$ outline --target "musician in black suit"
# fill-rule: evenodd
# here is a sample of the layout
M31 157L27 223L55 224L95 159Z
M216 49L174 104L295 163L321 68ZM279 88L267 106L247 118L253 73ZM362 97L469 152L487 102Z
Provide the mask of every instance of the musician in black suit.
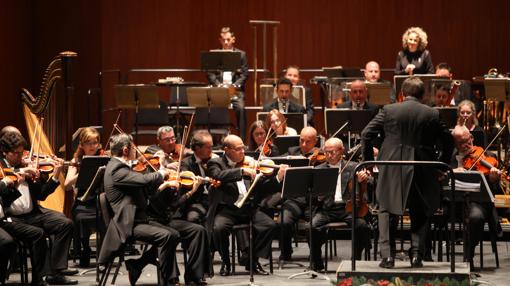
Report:
M352 225L352 214L346 212L346 202L352 199L351 193L352 191L349 187L349 181L356 180L365 188L368 186L369 174L366 170L362 170L355 174L353 173L357 163L342 160L344 149L343 143L340 139L333 137L326 141L324 147L324 151L327 161L316 168L337 168L342 172L339 176L336 189L333 196L319 198L319 203L312 218L312 225L313 245L311 246L312 264L312 270L318 271L324 268L323 261L321 255L321 246L325 243L327 238L324 232L326 224L333 222L346 222L349 226ZM355 259L360 260L363 249L367 249L370 243L369 234L369 226L363 218L356 218L356 242ZM351 185L356 182L351 182Z
M442 154L441 161L449 162L453 146L452 137L444 123L440 119L438 111L426 105L421 102L425 91L424 84L419 78L412 77L405 80L402 86L402 90L405 98L403 102L384 106L372 121L366 126L361 135L364 160L374 160L372 140L380 134L384 136L383 142L377 160L388 161L437 161L436 149L439 145ZM382 260L379 267L390 268L394 267L394 258L390 252L389 239L389 214L402 215L407 205L411 218L411 231L412 235L410 255L412 267L423 267L422 261L425 250L425 240L430 218L439 206L440 200L440 185L438 179L438 173L434 168L418 166L379 166L379 178L376 190L379 207L379 238Z
M314 106L313 102L312 91L310 87L304 85L300 78L300 71L298 66L294 65L289 65L285 71L285 78L289 79L294 86L299 85L303 85L305 92L304 97L305 95L305 100L306 104L305 109L306 109L307 119L308 125L314 126L314 122L313 118L314 114Z
M1 168L10 168L18 171L21 175L17 188L20 195L9 204L5 211L6 216L10 217L11 223L6 223L1 227L15 237L23 239L28 243L32 242L33 250L33 284L46 284L42 280L42 275L47 274L46 282L50 284L63 285L77 284L77 280L67 278L63 274L68 267L68 254L73 231L73 222L62 213L47 209L37 204L39 200L44 201L49 195L53 193L60 183L57 178L61 174L64 160L58 159L53 160L54 170L51 176L43 174L33 167L24 167L22 158L26 141L19 132L5 132L0 139L1 163ZM46 239L45 235L51 235L53 241L50 253L50 269L44 269L46 252Z
M247 57L245 52L234 47L235 41L236 39L232 30L228 27L223 27L221 30L219 40L223 50L237 52L241 53L241 66L240 70L234 72L226 71L209 72L207 76L208 78L209 84L216 86L232 86L236 89L237 95L231 98L232 106L236 113L241 138L245 138L246 116L244 109L245 104L244 100L245 84L248 77L248 70Z
M190 171L199 176L205 177L207 170L207 163L210 159L219 157L216 154L212 153L213 141L211 134L206 130L197 130L193 135L191 141L191 148L193 151L193 155L183 159L181 166L181 171ZM184 206L180 208L180 216L190 222L201 223L205 222L205 218L209 202L208 199L208 187L204 185L199 188L199 190L188 200L187 200Z
M165 285L173 285L178 277L175 255L176 246L179 240L179 234L176 230L155 221L149 221L146 211L147 203L147 197L144 190L145 187L157 188L169 173L163 169L153 173L141 174L131 170L129 160L135 159L135 149L133 145L131 136L124 134L119 134L111 137L110 144L112 157L106 167L104 178L104 186L106 197L113 210L114 215L108 226L99 257L98 262L102 264L109 262L115 253L122 250L122 245L129 240L140 240L154 245L159 248L159 265ZM137 273L129 272L130 280L133 285L133 278Z
M14 239L9 233L1 228L7 221L4 210L4 200L7 200L14 195L19 196L16 193L20 194L16 190L12 188L14 185L14 181L6 176L0 182L0 253L3 253L0 257L0 283L2 286L5 282L5 277L7 269L8 260L15 253L16 245Z
M266 104L263 108L263 112L268 112L273 109L279 110L282 114L289 113L301 113L306 114L306 111L304 107L289 100L292 93L292 83L289 79L285 78L280 78L277 82L276 86L277 98L273 102Z
M231 274L229 255L229 243L228 236L235 224L245 224L252 220L254 229L253 249L254 257L253 261L245 264L248 270L251 266L256 274L268 274L257 261L259 257L269 258L271 250L271 244L276 225L272 219L257 208L261 199L281 188L280 182L283 178L285 167L280 168L277 176L263 177L256 175L255 168L243 167L243 163L255 160L244 155L245 146L241 138L235 135L230 135L224 138L224 147L225 153L222 157L209 160L207 164L209 176L220 181L221 185L217 188L212 188L209 195L210 199L210 207L208 213L208 226L212 231L215 248L219 251L222 261L220 275L225 276ZM256 176L260 177L246 203L241 206L240 202L248 195L248 191ZM247 252L246 245L242 251Z
M358 80L354 80L351 84L349 95L350 100L339 105L337 105L337 108L342 108L354 110L368 110L373 118L377 114L379 107L369 102L368 101L368 90L364 81Z

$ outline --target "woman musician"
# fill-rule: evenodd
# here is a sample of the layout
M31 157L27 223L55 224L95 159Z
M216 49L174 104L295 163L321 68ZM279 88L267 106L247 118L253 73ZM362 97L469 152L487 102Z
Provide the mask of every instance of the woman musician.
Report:
M248 147L249 151L254 151L256 158L262 151L264 156L268 157L272 157L279 156L279 151L277 147L273 144L273 140L268 139L266 143L264 144L265 139L267 135L268 129L263 121L257 120L250 125L249 130Z
M85 189L76 189L75 186L80 169L80 163L84 156L97 155L103 155L100 142L100 134L95 128L88 127L81 130L79 138L79 144L73 156L72 163L69 167L65 181L65 191L74 191L76 199L72 209L72 216L75 227L75 236L74 249L79 251L80 262L79 263L80 267L88 267L90 263L90 257L91 251L89 243L89 237L93 230L103 230L103 226L96 226L96 199L95 192L84 198Z

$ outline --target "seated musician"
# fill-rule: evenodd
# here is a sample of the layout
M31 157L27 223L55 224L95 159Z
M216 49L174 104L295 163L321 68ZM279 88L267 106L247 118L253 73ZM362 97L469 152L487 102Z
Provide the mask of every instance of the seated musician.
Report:
M280 260L280 265L284 263L284 261L290 261L292 254L292 238L295 231L295 224L300 219L304 219L309 220L309 212L307 198L306 196L285 200L282 205L283 221L282 220L282 215L279 219L282 229L282 234L280 238L280 244L281 252L279 260ZM311 159L311 165L322 163L312 157L319 157L319 148L315 147L317 140L317 131L312 127L306 127L302 129L300 136L300 146L289 147L287 155L302 156Z
M350 100L339 105L337 105L337 108L343 108L355 110L367 110L371 113L371 117L373 117L378 113L379 107L369 102L368 101L368 90L364 81L358 80L354 80L351 84L349 95Z
M327 161L316 168L338 168L343 171L339 176L336 191L332 197L321 198L312 220L312 240L313 244L311 247L312 263L312 270L317 271L324 269L324 266L321 254L321 247L326 241L326 237L324 232L324 228L328 223L335 222L345 222L350 226L352 223L352 214L346 211L346 202L351 199L351 191L350 187L355 179L366 188L370 174L365 170L360 171L356 174L353 173L357 163L351 162L346 162L342 158L344 151L343 143L340 139L332 137L325 142L324 150ZM356 242L355 259L360 260L363 249L367 249L370 243L369 234L369 227L364 219L360 217L356 222Z
M365 82L371 83L375 83L382 82L381 77L380 67L378 63L375 61L370 61L366 63L364 72Z
M4 209L8 207L12 201L17 196L19 196L19 192L15 188L15 180L8 176L3 172L3 177L0 181L0 253L3 253L0 257L0 285L4 285L5 281L8 263L10 257L12 257L15 252L16 248L15 238L4 229L2 228L4 224L9 223L8 219L5 215ZM40 231L40 237L44 236L42 228ZM37 278L33 281L40 281ZM29 243L31 242L24 241L24 243ZM12 174L16 177L17 181L17 175Z
M77 280L67 278L63 275L68 267L68 255L71 239L73 235L73 222L62 213L47 209L39 205L37 201L44 201L60 184L57 178L62 173L63 160L58 158L51 161L54 169L52 175L42 174L35 167L23 166L22 158L26 141L19 132L5 132L0 139L1 163L2 167L13 169L21 174L17 187L19 195L5 210L6 216L10 217L12 223L3 224L2 228L15 237L27 239L32 242L33 248L32 267L33 285L45 284L42 278L47 273L46 283L58 285L68 285L77 284ZM46 273L43 269L47 253L46 239L44 235L50 235L54 237L52 245L50 261L50 272Z
M314 126L314 122L313 118L314 114L314 107L313 100L312 91L310 87L304 85L300 78L300 71L298 66L294 65L290 65L286 68L284 77L290 80L293 86L299 85L303 85L305 89L305 100L306 104L305 109L306 107L307 120L309 126Z
M180 144L176 144L176 139L175 135L174 130L171 126L161 126L157 131L157 139L158 143L154 145L150 145L145 151L146 154L152 154L155 156L160 158L161 167L168 168L175 168L176 164L175 162L178 160L181 146ZM186 154L188 151L186 148L185 150Z
M272 141L273 138L269 139L265 146L263 146L268 131L266 126L264 122L260 120L257 120L252 123L249 128L248 151L254 151L256 155L254 156L257 158L262 150L263 151L263 155L267 157L272 157L279 156L279 151L276 145Z
M241 56L241 69L235 72L225 71L209 72L207 76L209 83L214 86L235 87L236 95L231 98L232 106L236 114L238 126L241 138L245 138L245 133L246 115L244 110L245 102L244 98L245 84L249 74L246 53L239 49L234 47L236 39L232 30L228 27L222 27L220 34L219 41L222 47L222 50L240 52Z
M293 136L297 135L297 131L293 128L288 126L286 122L285 118L282 113L278 110L277 109L274 109L270 110L266 118L266 120L265 125L269 127L273 132L274 133L271 137L271 139L274 139L274 137L279 136L286 135Z
M456 90L453 96L453 104L458 105L462 101L467 99L470 100L474 99L472 95L471 85L467 81L459 80L460 86ZM435 70L435 74L438 76L444 77L451 80L453 79L453 75L452 68L448 63L443 62L436 65ZM449 89L448 93L451 91Z
M183 159L181 167L181 171L192 171L195 175L205 177L207 170L207 163L210 159L219 157L213 153L212 154L213 139L210 133L206 130L198 130L194 132L191 141L191 148L193 151L193 155ZM205 221L205 216L206 216L209 203L208 197L207 186L204 185L200 187L198 191L188 200L186 202L185 206L180 208L180 217L188 221L201 224Z
M471 201L467 207L469 236L469 243L466 256L471 265L471 269L474 269L473 260L475 247L479 244L483 237L485 222L488 222L489 230L499 236L502 236L502 230L499 222L499 218L493 203L483 203ZM451 167L457 172L466 170L466 166L467 162L476 160L478 156L473 155L477 148L482 148L473 145L473 137L466 127L457 125L452 132L456 149L452 157ZM490 168L486 176L489 185L493 193L500 192L499 182L501 177L502 172L494 166ZM484 156L492 156L489 154L484 154ZM476 164L473 170L477 170ZM456 208L460 210L465 208Z
M292 83L289 79L285 78L280 78L276 84L276 88L277 98L272 102L264 105L263 110L264 112L268 112L274 109L278 110L281 114L290 113L301 113L306 114L305 108L301 105L294 102L290 100L292 93Z
M141 174L131 170L129 161L135 158L135 149L130 135L122 134L114 135L110 140L110 146L112 157L106 167L104 178L104 188L107 199L113 211L114 215L108 227L99 256L98 263L103 264L111 262L113 255L121 249L126 240L131 239L146 242L158 247L159 265L164 285L173 285L178 277L175 256L176 245L179 241L179 232L155 221L149 221L146 211L147 205L147 198L144 188L154 186L158 187L168 175L169 171L165 169L146 174ZM137 271L130 271L130 281L136 280Z
M451 102L450 93L450 86L448 85L437 85L434 87L434 91L435 99L434 106L439 107L445 107L452 106Z
M475 145L483 146L487 146L487 140L486 135L483 128L479 126L477 118L477 113L475 105L472 101L468 100L464 100L458 104L457 109L457 125L464 125L472 133L474 137L474 141Z
M248 271L251 266L255 274L267 275L267 273L258 262L258 257L268 258L271 252L271 245L276 225L274 221L256 207L262 198L280 189L286 166L281 166L276 176L260 177L247 201L241 207L240 202L245 198L256 175L256 170L250 167L246 167L242 164L255 160L244 155L245 146L241 138L235 135L228 135L223 142L225 152L223 156L208 161L207 165L208 169L207 174L211 177L220 181L221 185L216 188L212 188L209 195L210 203L208 214L208 226L212 231L213 242L221 257L222 263L220 272L221 276L231 275L231 266L229 256L229 241L228 236L235 224L247 224L252 220L254 229L253 246L253 261L247 261L248 239L244 241L245 245L239 246L243 253L240 263L245 265Z
M178 233L182 244L185 245L188 257L184 275L185 281L185 285L206 285L204 278L204 273L210 273L210 253L209 240L205 227L200 224L183 219L180 215L176 215L176 212L187 205L186 202L193 197L201 187L202 181L200 177L191 178L193 184L187 189L174 178L167 180L158 187L153 186L148 190L150 194L149 203L146 211L150 221L154 221L162 225L169 230ZM153 264L157 265L158 248L153 245L148 251L144 252L140 258L127 260L126 267L129 272L129 277L131 285L135 285L143 270L147 264ZM174 278L171 282L179 283L179 278Z
M102 152L101 148L99 132L95 128L87 127L80 132L79 143L78 147L73 157L72 162L77 164L69 166L64 186L66 191L73 190L75 199L72 211L72 215L75 226L75 247L75 251L79 251L80 263L80 267L88 267L90 263L90 257L91 251L89 242L89 238L93 230L99 230L104 231L104 225L96 226L96 216L97 212L96 207L96 192L92 192L84 201L78 199L84 195L86 190L80 189L76 189L75 186L78 176L80 168L79 164L84 156L98 155Z

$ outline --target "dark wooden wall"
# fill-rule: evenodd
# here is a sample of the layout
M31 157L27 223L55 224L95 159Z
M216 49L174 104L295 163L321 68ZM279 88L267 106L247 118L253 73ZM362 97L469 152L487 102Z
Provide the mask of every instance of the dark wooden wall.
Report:
M252 19L281 21L278 30L278 69L294 63L304 68L317 68L336 65L351 66L362 66L369 60L376 60L385 68L393 68L397 52L401 45L401 35L408 26L422 26L429 35L429 49L434 63L446 61L452 65L457 78L468 79L475 75L483 75L490 67L496 67L501 71L510 71L510 59L508 51L510 40L508 35L510 2L504 0L487 2L473 0L453 1L432 0L422 1L358 0L354 1L298 0L289 1L257 0L244 1L232 0L205 1L133 0L77 0L73 1L55 0L9 0L4 2L0 15L0 55L2 62L0 82L5 103L0 106L0 125L10 124L23 125L18 92L21 87L28 86L33 91L38 90L42 72L53 56L63 50L75 50L79 55L76 88L76 125L97 124L100 118L95 93L89 96L88 89L98 87L97 78L99 70L120 69L124 75L129 68L199 68L199 52L217 47L218 30L223 26L230 26L236 33L237 47L247 51L251 68L253 61L253 31L248 22ZM116 74L106 74L103 83L103 104L98 107L107 109L115 106L111 86L116 80ZM153 81L164 74L142 75L130 74L128 80L132 82ZM181 74L187 80L205 80L202 73ZM112 110L103 113L107 125L115 115ZM252 104L252 82L248 84L248 103ZM272 46L271 33L268 32L268 47ZM273 67L270 59L267 67ZM315 100L318 105L318 93Z

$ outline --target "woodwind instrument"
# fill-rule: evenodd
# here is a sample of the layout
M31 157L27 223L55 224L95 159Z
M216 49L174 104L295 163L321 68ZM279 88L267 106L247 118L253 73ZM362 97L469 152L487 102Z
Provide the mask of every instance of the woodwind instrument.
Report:
M457 80L452 80L450 90L449 96L447 101L450 106L453 99L454 99L456 93L457 93L459 86L460 88L461 82Z

